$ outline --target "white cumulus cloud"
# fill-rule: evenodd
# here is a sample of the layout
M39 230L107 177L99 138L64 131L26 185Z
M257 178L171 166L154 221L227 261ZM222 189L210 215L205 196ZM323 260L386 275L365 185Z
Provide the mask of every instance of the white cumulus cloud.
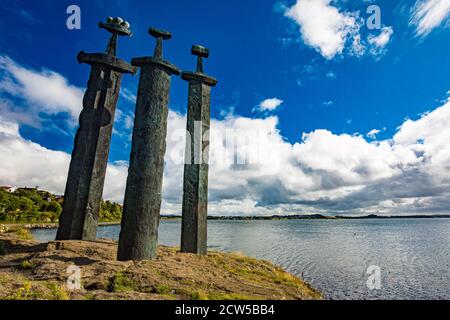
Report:
M350 36L358 31L359 27L354 15L349 13L339 11L338 8L332 5L330 0L298 0L295 4L286 11L285 15L293 20L299 25L303 41L317 50L327 59L331 59L336 55L342 53L345 43Z
M357 57L361 57L367 54L380 58L386 51L386 46L390 41L394 32L393 28L388 26L383 26L379 35L375 35L371 33L363 32L364 20L360 16L359 11L347 11L339 7L337 1L327 0L297 0L295 4L285 10L285 16L291 19L298 25L303 42L316 50L325 58L330 60L339 55L346 53Z
M376 139L377 134L381 132L381 131L377 129L373 129L369 131L366 135L368 138L372 139Z
M374 56L379 56L383 55L386 51L386 47L388 43L390 43L394 31L392 27L383 27L381 30L380 34L376 36L372 34L368 36L367 40L370 46L370 53Z
M449 17L450 13L450 0L418 0L412 10L410 21L411 25L415 26L416 30L415 31L417 36L425 36L429 34L432 30L439 26Z
M0 184L32 187L39 186L39 188L59 194L63 194L70 161L70 154L59 151L51 150L29 140L24 139L19 133L19 124L5 120L0 117ZM104 194L105 198L121 202L123 199L123 195L128 168L122 164L117 165L113 164L108 164L107 175Z
M75 124L82 107L83 90L68 83L67 79L55 72L47 69L35 70L21 66L9 57L0 54L0 111L3 116L33 126L37 126L41 120L40 114L54 115L60 113L65 113L69 115L69 123ZM16 101L12 104L7 97L14 96ZM16 112L18 108L22 111L19 116ZM22 112L25 108L27 112Z
M269 98L264 100L258 105L258 106L253 109L254 113L256 111L262 112L269 111L273 111L277 109L284 101L280 99L276 98Z

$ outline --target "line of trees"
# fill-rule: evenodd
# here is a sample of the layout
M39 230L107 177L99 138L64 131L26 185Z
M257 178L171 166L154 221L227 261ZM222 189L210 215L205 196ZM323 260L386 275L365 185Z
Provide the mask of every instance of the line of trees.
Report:
M57 223L62 210L63 198L42 190L27 188L19 188L14 192L10 192L0 189L0 222L15 223ZM113 222L121 220L122 212L122 207L116 203L108 201L102 201L99 216L100 222Z

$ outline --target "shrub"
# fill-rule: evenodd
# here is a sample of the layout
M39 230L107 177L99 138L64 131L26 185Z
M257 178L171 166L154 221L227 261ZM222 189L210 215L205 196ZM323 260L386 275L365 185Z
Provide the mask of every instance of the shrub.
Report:
M32 286L32 282L30 281L26 281L22 284L24 285L15 293L14 297L11 297L15 300L29 300L31 297L32 299L32 291L31 293Z
M19 265L19 269L24 270L34 270L32 269L36 268L36 264L33 262L28 261L30 260L23 260Z
M20 239L25 240L32 240L32 236L30 230L25 228L20 227L16 227L7 231L6 233L13 233L17 235Z
M134 280L129 278L128 276L120 272L117 272L110 280L110 284L109 282L108 290L114 292L115 292L138 291L137 286Z
M51 282L46 286L50 289L51 293L51 299L54 300L69 300L70 298L70 293L62 286L55 282Z
M159 294L168 294L172 292L172 290L168 285L160 284L156 284L153 288L153 292Z

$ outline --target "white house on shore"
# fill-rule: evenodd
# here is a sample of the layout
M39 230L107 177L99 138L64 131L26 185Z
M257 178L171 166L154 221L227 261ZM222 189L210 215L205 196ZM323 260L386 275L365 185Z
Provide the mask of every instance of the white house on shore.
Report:
M15 192L17 189L17 187L9 186L0 186L0 189L10 193Z

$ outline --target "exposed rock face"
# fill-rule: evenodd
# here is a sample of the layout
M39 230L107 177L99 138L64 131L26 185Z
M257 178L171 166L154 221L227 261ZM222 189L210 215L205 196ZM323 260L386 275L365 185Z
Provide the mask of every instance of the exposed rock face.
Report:
M270 263L243 256L239 254L210 253L206 256L179 253L177 249L168 247L159 247L157 258L151 261L129 262L116 261L117 243L111 240L91 241L55 241L48 243L39 243L29 240L21 240L14 234L0 233L0 299L177 299L320 299L322 295L302 281ZM81 273L81 290L69 290L66 286L68 277L67 268L74 265L79 266Z

